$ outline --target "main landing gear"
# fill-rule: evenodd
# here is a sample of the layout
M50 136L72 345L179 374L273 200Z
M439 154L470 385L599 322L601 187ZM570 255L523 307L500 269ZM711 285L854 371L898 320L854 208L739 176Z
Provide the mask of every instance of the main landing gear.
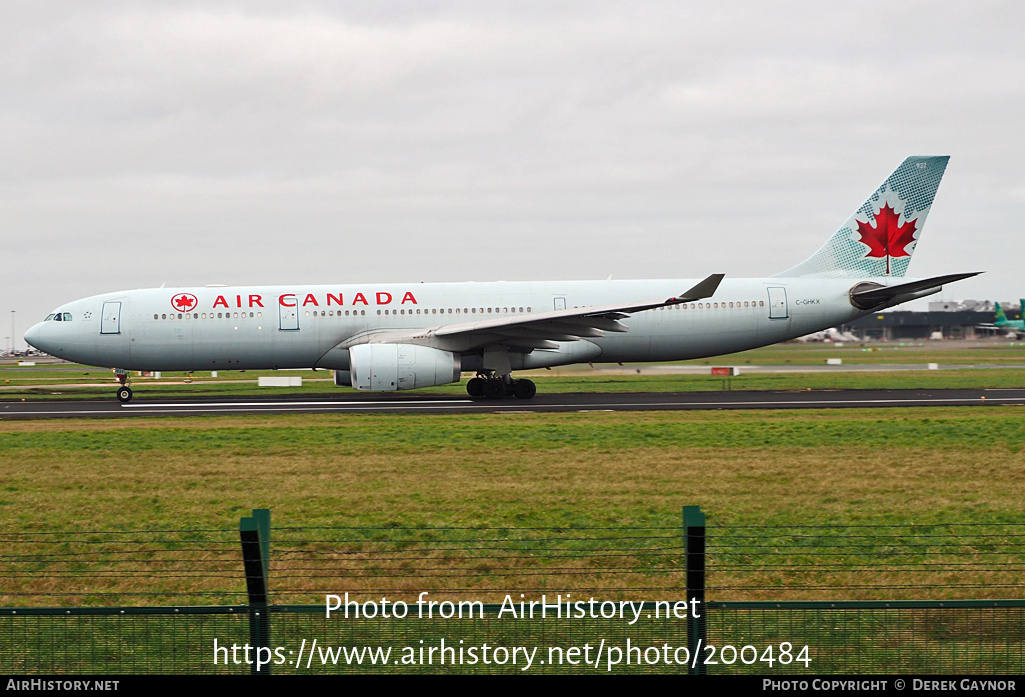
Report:
M536 393L536 385L529 379L512 379L511 375L499 376L492 372L490 373L480 373L468 382L466 388L469 396L477 398L483 397L489 399L500 399L511 396L521 399L532 399Z
M129 381L127 371L119 369L114 371L120 385L116 393L118 400L123 403L129 402L132 398L133 392L128 385Z

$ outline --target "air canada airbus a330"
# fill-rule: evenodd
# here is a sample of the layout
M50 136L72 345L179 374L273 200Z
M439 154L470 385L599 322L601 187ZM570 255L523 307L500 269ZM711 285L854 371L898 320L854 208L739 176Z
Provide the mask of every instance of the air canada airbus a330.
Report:
M907 158L816 253L790 269L767 278L725 280L722 274L687 280L431 283L371 285L255 286L133 290L95 296L65 304L27 331L24 340L38 349L73 362L115 369L122 384L116 395L123 402L132 398L127 372L313 368L333 370L336 385L371 391L404 390L458 382L462 371L477 373L466 385L471 397L531 399L537 390L530 380L512 378L513 371L587 362L674 361L727 354L787 340L848 322L868 313L940 291L943 284L976 275L968 272L912 281L904 276L948 161L946 156Z

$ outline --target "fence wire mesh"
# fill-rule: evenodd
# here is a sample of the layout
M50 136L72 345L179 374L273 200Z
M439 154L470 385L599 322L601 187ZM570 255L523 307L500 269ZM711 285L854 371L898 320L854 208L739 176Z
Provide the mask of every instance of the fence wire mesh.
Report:
M708 592L718 600L785 599L912 599L1025 598L1025 525L981 523L977 524L732 526L708 528L707 543Z
M237 604L247 602L237 531L218 529L188 529L184 530L160 530L0 533L0 606L59 605L64 606L187 604Z
M708 618L708 644L718 646L776 647L773 666L763 659L764 648L759 650L759 659L747 664L728 651L725 656L716 653L717 663L709 666L709 673L728 674L850 674L1020 674L1025 668L1025 601L987 602L983 601L904 603L858 601L847 603L710 603ZM791 644L791 659L782 665L778 647L783 643ZM795 660L803 646L809 646L807 663Z
M685 566L681 528L677 527L502 528L275 528L271 563L274 598L291 603L322 602L326 593L350 592L364 597L386 595L393 600L415 600L419 592L428 591L437 599L470 597L483 602L501 602L506 594L518 594L601 593L605 598L652 600L652 593L683 596Z

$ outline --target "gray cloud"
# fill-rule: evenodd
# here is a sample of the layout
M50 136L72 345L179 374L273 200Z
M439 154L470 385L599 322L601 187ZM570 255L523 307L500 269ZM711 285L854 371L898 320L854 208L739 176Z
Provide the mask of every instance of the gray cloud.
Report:
M840 8L810 2L731 3L717 9L690 3L298 3L75 3L6 3L0 29L0 198L5 249L0 301L28 321L63 301L108 290L161 284L343 282L624 277L694 277L715 271L758 277L786 268L811 253L906 154L951 154L953 158L911 270L916 275L984 269L988 274L947 289L948 297L1017 298L1023 291L1014 263L1025 201L1020 162L1025 62L1018 35L1025 12L1015 3L849 3Z

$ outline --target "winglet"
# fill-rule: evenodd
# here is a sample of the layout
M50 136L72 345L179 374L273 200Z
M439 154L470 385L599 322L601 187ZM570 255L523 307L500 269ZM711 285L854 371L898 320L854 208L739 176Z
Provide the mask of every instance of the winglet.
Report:
M724 274L712 274L688 290L676 297L668 299L666 303L678 303L689 302L709 297L714 294L724 277Z

